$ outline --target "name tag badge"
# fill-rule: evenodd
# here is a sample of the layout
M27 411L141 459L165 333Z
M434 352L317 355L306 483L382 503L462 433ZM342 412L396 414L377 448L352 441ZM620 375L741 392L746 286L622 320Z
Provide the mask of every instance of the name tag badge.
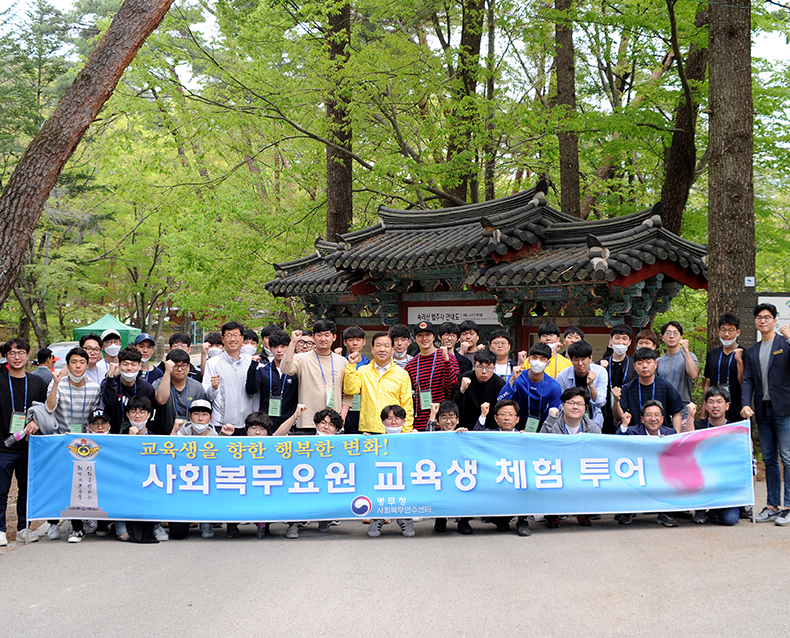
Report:
M528 417L526 422L524 431L529 433L533 433L537 432L540 423L538 418L532 417Z
M352 404L350 410L356 412L360 411L361 407L361 394L357 394L352 397Z
M13 434L22 431L25 427L25 412L14 412L11 414L10 429L10 433Z
M281 398L270 398L268 406L268 416L273 417L281 417Z
M779 349L779 350L773 352L774 357L775 356L783 353L783 349Z
M331 409L335 408L334 388L326 387L326 404L327 408Z
M83 433L83 425L79 423L71 423L73 424L69 424L69 432L72 433L76 433L80 434Z
M720 386L718 387L725 389L728 393L730 392L730 388L729 384L720 384Z
M430 391L422 391L419 393L420 409L423 410L430 410L432 401L432 395Z

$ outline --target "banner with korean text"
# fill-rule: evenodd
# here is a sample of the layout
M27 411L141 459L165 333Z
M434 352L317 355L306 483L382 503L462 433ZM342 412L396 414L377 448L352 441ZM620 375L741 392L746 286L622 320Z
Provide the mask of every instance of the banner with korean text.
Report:
M294 437L189 437L90 435L33 436L30 441L28 515L31 520L65 518L124 520L231 522L323 520L386 517L433 517L678 511L754 504L749 426L746 422L668 437L581 435L576 436L486 432L440 432L374 436Z

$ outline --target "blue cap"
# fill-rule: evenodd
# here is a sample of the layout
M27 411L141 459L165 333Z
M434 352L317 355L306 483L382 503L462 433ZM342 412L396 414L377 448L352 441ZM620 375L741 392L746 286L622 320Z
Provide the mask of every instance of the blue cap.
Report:
M135 338L134 344L138 344L144 341L151 341L155 346L155 340L151 334L147 333L139 333Z

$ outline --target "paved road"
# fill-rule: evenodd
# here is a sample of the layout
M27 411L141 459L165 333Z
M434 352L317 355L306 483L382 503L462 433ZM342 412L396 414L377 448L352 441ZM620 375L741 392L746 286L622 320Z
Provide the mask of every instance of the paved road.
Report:
M378 539L368 539L360 522L345 522L326 535L316 533L314 524L296 540L284 539L285 525L275 524L272 537L256 540L252 526L243 526L241 539L225 539L223 530L213 539L191 538L152 545L133 545L91 535L78 545L46 540L7 550L0 555L0 626L3 635L15 637L54 634L61 636L223 636L242 631L261 636L440 636L558 636L578 634L597 636L735 636L784 635L790 602L790 529L742 520L736 527L697 526L686 520L672 530L656 525L654 516L639 516L631 527L618 526L610 517L581 529L571 518L556 531L535 523L529 539L495 532L493 527L473 520L474 536L460 537L452 524L445 537L433 533L430 519L416 525L416 538L401 538L392 522ZM758 504L765 500L763 483L758 484Z

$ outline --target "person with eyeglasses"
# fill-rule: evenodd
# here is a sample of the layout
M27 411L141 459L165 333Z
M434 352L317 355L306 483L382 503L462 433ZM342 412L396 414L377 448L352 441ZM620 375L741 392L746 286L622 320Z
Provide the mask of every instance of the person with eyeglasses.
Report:
M27 420L26 413L34 401L44 403L47 395L47 385L40 376L26 373L26 366L29 358L30 346L26 339L19 337L12 337L1 346L7 360L7 367L0 367L0 439L5 442L12 434L16 440L10 446L0 444L0 547L7 545L6 511L12 476L16 476L18 491L16 503L17 521L17 541L38 541L38 535L26 528L28 459L28 436L39 431L35 422Z
M601 434L601 427L586 415L590 399L587 389L574 386L563 391L560 398L562 406L561 410L552 409L550 415L545 421L540 431L541 434L575 435L580 434ZM554 515L550 516L546 515L547 529L555 529L559 527L559 516ZM579 526L588 527L592 524L589 515L576 515Z
M488 349L476 351L474 358L474 370L465 374L461 377L460 384L454 393L453 400L458 406L460 411L460 420L459 425L470 430L497 429L493 411L489 409L496 404L499 393L506 384L504 380L495 374L496 355Z
M145 396L153 404L155 400L155 390L152 385L139 376L142 358L141 353L135 348L130 346L120 351L117 355L117 362L110 363L107 375L101 385L101 395L106 415L110 422L112 434L119 434L125 417L125 406L130 399L136 396Z
M94 333L91 333L80 338L79 344L89 355L88 367L85 374L99 385L100 385L106 374L106 369L102 366L97 365L103 361L102 352L101 340L100 336Z
M305 330L297 341L295 351L297 353L307 353L311 352L317 347L311 330Z
M703 395L709 388L717 386L727 389L730 397L726 418L732 423L741 420L740 412L742 408L742 383L744 366L743 359L744 351L737 342L741 333L740 326L740 319L736 313L726 312L719 317L718 324L718 334L721 345L708 352L704 369L704 380ZM707 416L707 403L703 400L701 417Z
M755 417L766 472L767 494L767 505L756 517L757 522L773 522L782 526L790 524L790 483L787 479L787 473L790 469L790 373L790 328L787 324L780 327L780 334L776 334L777 310L773 304L763 303L754 308L755 325L760 335L760 341L744 352L744 368L742 394L743 407L740 415L747 419ZM783 487L780 459L785 476Z
M154 434L170 435L177 420L184 422L189 422L190 406L194 401L203 401L208 399L201 383L189 377L190 365L190 356L181 349L173 349L166 355L164 376L153 383L155 394L156 413L152 429Z

